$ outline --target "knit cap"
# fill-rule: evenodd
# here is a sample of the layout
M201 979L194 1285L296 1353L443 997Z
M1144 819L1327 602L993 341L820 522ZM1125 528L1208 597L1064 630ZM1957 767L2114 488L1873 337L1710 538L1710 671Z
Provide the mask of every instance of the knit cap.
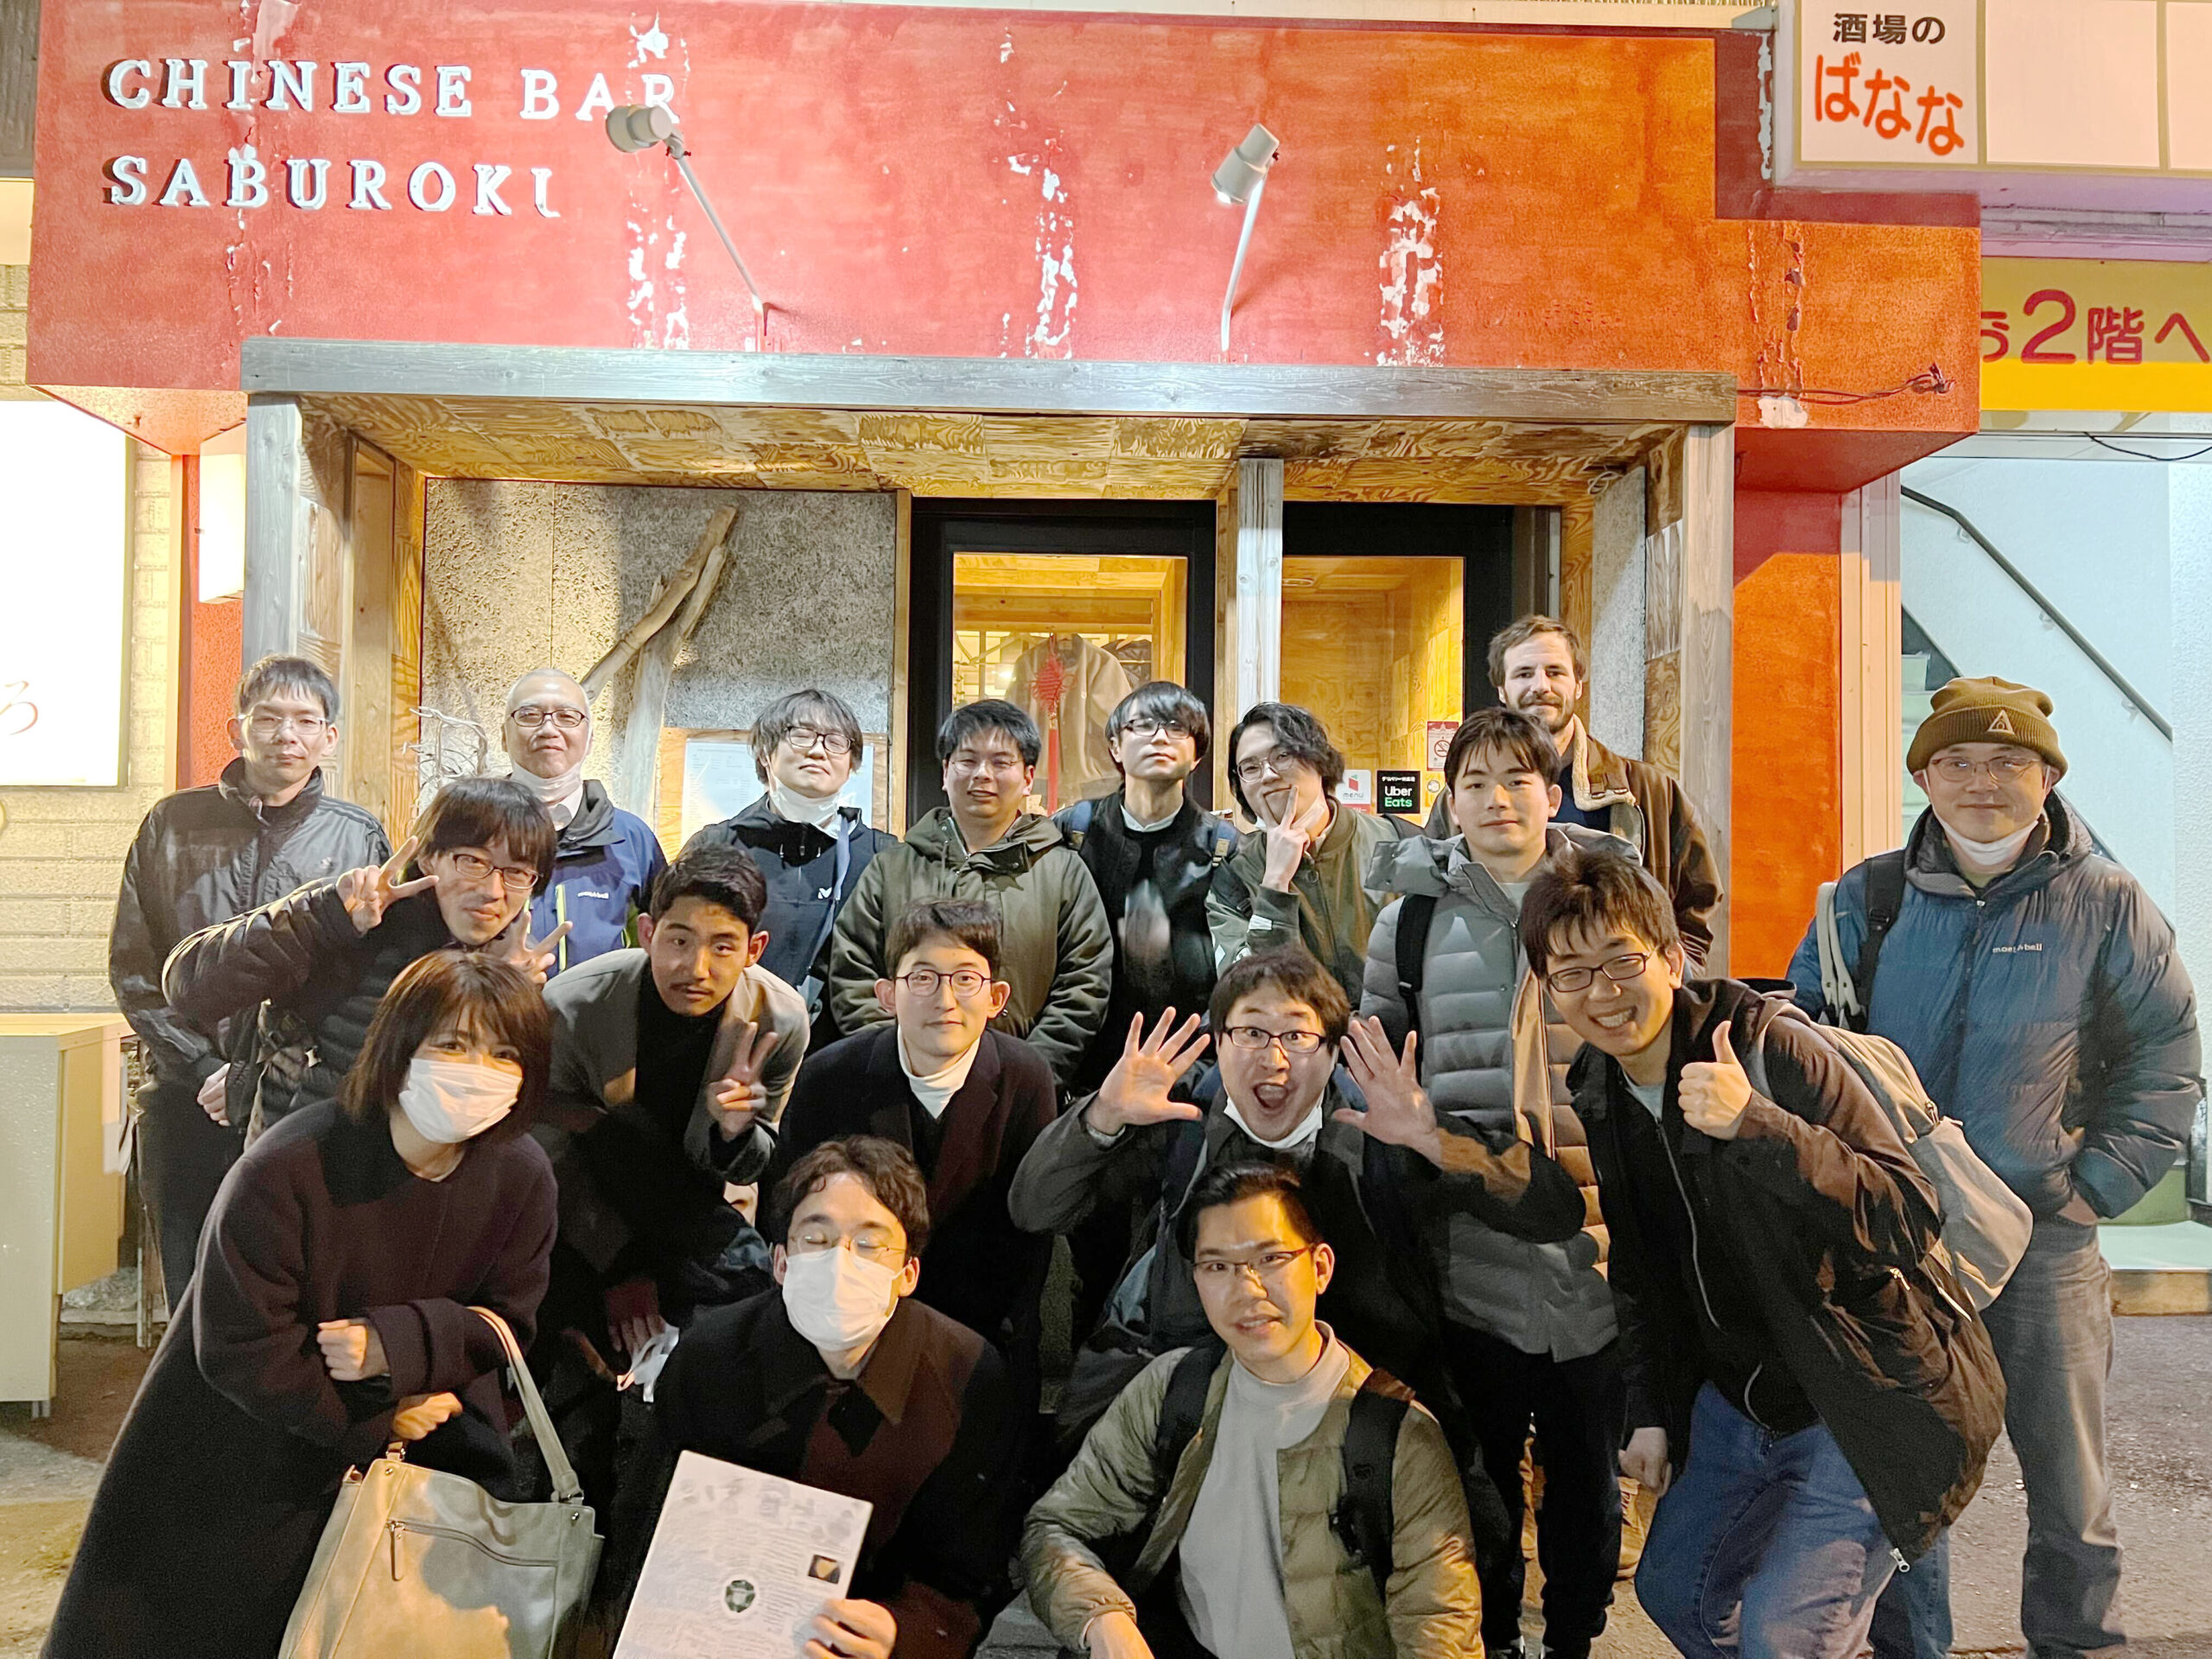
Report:
M1916 773L1923 770L1936 753L1956 743L1979 742L2013 744L2037 753L2060 775L2068 767L2050 716L2054 707L2050 697L2037 690L1994 677L1953 678L1934 694L1931 711L1915 733L1907 754L1907 770Z

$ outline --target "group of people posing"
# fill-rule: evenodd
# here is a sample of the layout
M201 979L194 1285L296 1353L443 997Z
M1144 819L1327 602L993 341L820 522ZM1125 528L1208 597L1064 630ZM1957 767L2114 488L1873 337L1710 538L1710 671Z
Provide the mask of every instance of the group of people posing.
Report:
M761 798L666 861L652 830L582 774L592 721L582 687L554 670L518 682L505 715L511 776L448 781L396 852L371 815L321 791L340 711L318 667L271 658L243 677L222 780L160 803L129 854L112 938L115 993L152 1062L140 1138L172 1319L105 1473L46 1650L55 1657L274 1654L344 1473L389 1444L517 1497L543 1475L512 1444L489 1307L518 1333L607 1536L593 1621L610 1642L627 1611L677 1457L690 1450L868 1501L858 1571L812 1627L810 1659L964 1658L1017 1593L1067 1649L1100 1659L1587 1658L1623 1573L1674 1645L1699 1659L1936 1659L1950 1645L1945 1541L2002 1427L2020 1455L2031 1517L2021 1620L2036 1656L2094 1653L2123 1641L2102 1426L2111 1319L2094 1223L2131 1207L2173 1163L2202 1090L2192 993L2164 918L2052 790L2066 766L2043 694L1995 678L1944 689L1908 759L1932 803L1904 847L1844 874L1827 954L1858 974L1842 1007L1812 925L1784 988L1706 975L1720 880L1694 806L1662 769L1608 752L1581 723L1587 658L1565 625L1532 615L1491 642L1496 705L1460 725L1425 824L1342 805L1343 757L1310 710L1262 702L1224 744L1242 832L1191 797L1213 738L1203 702L1165 681L1134 690L1109 722L1120 789L1046 817L1027 810L1041 740L1025 711L994 700L957 709L937 735L946 803L895 839L840 802L863 741L852 710L818 690L780 698L753 723ZM2032 1241L1997 1299L1978 1312L1939 1245L1947 1217L1897 1120L1821 1023L1887 1036L2034 1218ZM1532 1492L1543 1636L1523 1645L1524 1531Z

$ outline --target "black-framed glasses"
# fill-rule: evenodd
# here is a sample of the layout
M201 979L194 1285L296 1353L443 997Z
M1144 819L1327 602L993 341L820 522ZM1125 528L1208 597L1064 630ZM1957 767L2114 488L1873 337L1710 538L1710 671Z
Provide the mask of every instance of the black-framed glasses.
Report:
M1325 1039L1321 1033L1301 1029L1279 1033L1252 1026L1228 1027L1224 1034L1233 1046L1249 1052L1262 1051L1271 1045L1280 1048L1287 1055L1309 1055L1317 1052Z
M1299 758L1281 749L1276 749L1265 755L1236 763L1236 771L1240 781L1249 784L1256 782L1270 772L1280 778L1289 776L1294 767L1302 764Z
M1611 983L1626 983L1642 976L1652 957L1650 952L1633 952L1613 957L1593 968L1579 966L1557 970L1546 975L1546 982L1554 991L1575 995L1589 988L1600 970Z
M896 982L903 984L916 996L925 998L934 996L942 983L949 982L957 998L965 1001L982 995L992 982L988 975L978 969L964 968L944 973L932 969L920 968L894 977Z
M587 712L567 705L528 705L511 711L511 718L525 729L537 729L550 722L562 731L573 731L583 727L588 718Z
M1311 1243L1296 1249L1281 1249L1265 1251L1249 1259L1210 1257L1195 1264L1194 1271L1200 1285L1227 1288L1239 1274L1249 1274L1261 1289L1281 1284L1294 1264L1318 1247Z
M472 881L483 881L496 873L505 887L512 892L528 891L537 884L537 871L522 867L496 866L473 851L460 850L448 853L447 858L456 874Z
M835 758L850 754L853 746L849 735L842 731L797 724L786 731L784 740L796 753L804 753L818 745L826 755Z
M1195 733L1179 720L1170 719L1163 720L1139 715L1126 721L1121 729L1125 735L1142 740L1164 733L1173 740L1195 739Z

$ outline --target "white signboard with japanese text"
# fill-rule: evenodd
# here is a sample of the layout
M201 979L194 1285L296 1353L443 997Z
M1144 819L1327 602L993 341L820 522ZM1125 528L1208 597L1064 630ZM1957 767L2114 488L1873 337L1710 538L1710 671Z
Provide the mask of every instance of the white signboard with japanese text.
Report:
M1798 156L1805 164L1856 167L1935 164L1972 165L1980 160L1978 0L1922 0L1902 10L1821 0L1800 9Z

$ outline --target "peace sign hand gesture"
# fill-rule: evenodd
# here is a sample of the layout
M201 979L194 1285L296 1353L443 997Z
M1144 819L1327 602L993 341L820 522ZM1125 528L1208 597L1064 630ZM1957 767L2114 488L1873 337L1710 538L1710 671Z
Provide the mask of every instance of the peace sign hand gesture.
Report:
M1393 1052L1380 1020L1370 1017L1352 1019L1341 1052L1344 1065L1366 1098L1367 1109L1338 1109L1332 1119L1359 1128L1371 1138L1411 1149L1441 1168L1444 1161L1442 1138L1432 1101L1420 1083L1417 1058L1418 1033L1408 1032L1402 1055Z
M1204 1115L1200 1107L1171 1099L1173 1085L1202 1054L1211 1039L1199 1030L1200 1018L1194 1014L1175 1028L1175 1009L1166 1009L1151 1037L1144 1037L1142 1014L1134 1017L1122 1053L1088 1109L1090 1126L1103 1135L1116 1134L1124 1128L1173 1121L1198 1121Z
M505 958L543 988L555 962L558 946L570 933L573 924L564 920L542 939L531 939L528 910L523 911L519 926L517 930L518 943Z
M1713 1061L1689 1062L1682 1067L1677 1090L1683 1118L1688 1126L1713 1138L1726 1141L1735 1140L1753 1092L1748 1075L1732 1052L1730 1023L1724 1022L1713 1030Z
M420 837L410 836L384 865L347 870L337 879L337 892L358 933L365 935L378 925L391 906L399 899L437 886L437 876L425 874L405 882L399 879L420 845Z
M766 1060L780 1042L781 1033L750 1021L741 1024L736 1034L735 1054L728 1072L712 1086L709 1103L717 1128L724 1137L732 1140L749 1131L769 1101L768 1087L760 1079Z

